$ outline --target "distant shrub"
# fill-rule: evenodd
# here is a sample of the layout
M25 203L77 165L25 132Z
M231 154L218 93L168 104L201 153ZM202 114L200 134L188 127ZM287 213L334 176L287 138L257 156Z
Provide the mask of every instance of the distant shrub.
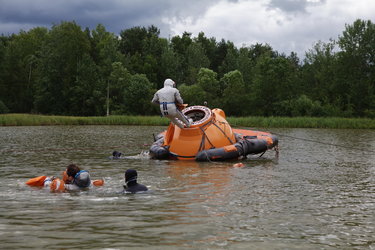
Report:
M0 114L10 113L9 112L9 110L5 104L0 100Z

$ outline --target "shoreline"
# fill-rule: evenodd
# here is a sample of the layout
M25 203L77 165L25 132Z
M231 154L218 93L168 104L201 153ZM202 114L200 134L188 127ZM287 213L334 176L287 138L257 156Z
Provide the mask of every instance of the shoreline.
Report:
M168 118L163 118L159 116L128 116L124 115L102 116L89 117L71 116L41 115L31 114L0 114L0 126L43 126L66 125L128 125L151 126L168 126L169 122ZM375 119L365 118L351 118L329 117L226 117L231 126L236 127L250 127L273 128L319 128L342 129L375 129Z

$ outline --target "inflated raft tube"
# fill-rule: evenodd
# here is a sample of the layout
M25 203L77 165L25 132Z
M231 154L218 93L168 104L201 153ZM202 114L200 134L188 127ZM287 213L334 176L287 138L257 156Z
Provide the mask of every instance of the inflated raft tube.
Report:
M156 159L168 159L170 155L170 153L167 146L163 146L164 140L164 136L160 134L158 136L159 140L158 138L151 146L149 152L150 150L150 154L151 158Z
M275 146L278 145L278 140L276 136L271 136L272 142L270 145L269 140L253 138L249 138L245 137L233 145L231 145L219 148L215 148L201 151L196 156L196 161L221 161L225 160L236 159L242 156L245 157L250 154L258 154L262 153Z

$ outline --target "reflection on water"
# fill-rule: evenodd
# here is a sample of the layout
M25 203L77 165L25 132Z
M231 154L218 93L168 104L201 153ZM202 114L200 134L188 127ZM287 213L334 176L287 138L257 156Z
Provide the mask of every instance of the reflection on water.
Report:
M242 161L245 165L239 169L232 166L235 162L203 163L184 161L168 161L150 160L146 154L153 135L161 131L162 127L104 126L50 126L46 127L0 127L0 196L0 238L2 248L122 248L130 247L159 249L174 248L202 248L315 249L328 248L351 249L375 248L373 237L375 230L375 194L374 173L375 131L361 130L273 129L280 135L280 156L276 159L274 151L267 152L262 158L254 156ZM28 178L40 175L59 175L64 168L72 162L91 172L92 179L104 177L106 186L79 193L51 193L47 190L27 187L24 183ZM151 191L142 194L130 195L121 194L125 170L129 168L137 169L139 182L148 186ZM112 150L122 151L126 158L119 160L109 160ZM316 143L288 137L303 138L324 142ZM346 146L336 148L333 144Z

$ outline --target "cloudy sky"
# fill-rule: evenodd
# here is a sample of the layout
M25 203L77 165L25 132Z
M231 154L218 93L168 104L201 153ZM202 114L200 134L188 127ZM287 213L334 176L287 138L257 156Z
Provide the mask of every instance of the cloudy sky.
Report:
M222 39L232 41L238 47L251 45L257 43L267 43L277 51L288 54L292 51L297 52L300 57L318 41L328 42L330 38L335 39L345 30L345 24L351 24L357 19L370 20L375 24L375 0L0 0L0 34L7 35L35 27L42 26L50 28L54 24L58 24L62 21L74 21L84 28L88 27L92 30L99 23L103 24L107 30L117 34L122 30L136 26L147 26L154 25L160 29L162 37L166 38L181 34L185 31L192 33L194 38L202 30L207 37L215 37L218 42Z

